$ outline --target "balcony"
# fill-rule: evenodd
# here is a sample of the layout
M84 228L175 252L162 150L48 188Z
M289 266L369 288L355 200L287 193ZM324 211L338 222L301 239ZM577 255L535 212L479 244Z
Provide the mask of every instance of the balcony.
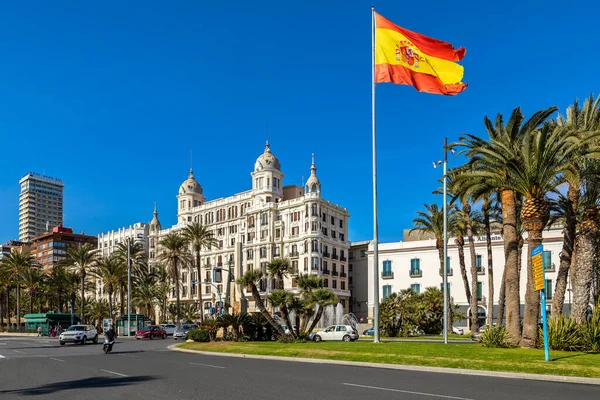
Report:
M334 270L332 272L332 276L338 276L339 275L338 271Z
M290 253L289 252L289 257L295 258L299 257L299 253L298 251L294 251Z
M451 268L447 268L447 276L453 276L453 269ZM440 276L443 276L443 268L440 268L439 271Z
M422 277L422 270L418 269L410 269L409 272L409 276L412 278L418 278Z
M382 271L381 274L382 279L392 279L394 278L394 274L393 271Z
M330 275L331 271L328 269L323 269L323 274L326 275Z
M340 275L340 277L344 278L348 276L347 275L345 272L341 272Z
M326 252L324 252L323 255L323 257L330 258L330 253Z
M222 267L223 265L223 263L221 262L217 262L217 267Z
M340 261L347 261L347 258L344 256L340 256Z
M331 257L333 259L338 260L338 255L334 253Z
M485 275L485 268L481 267L483 266L478 266L477 269L477 275Z
M478 295L477 300L478 305L486 305L486 302L487 300L485 296L479 296Z
M552 265L548 265L544 266L544 272L556 272L555 263L550 264Z

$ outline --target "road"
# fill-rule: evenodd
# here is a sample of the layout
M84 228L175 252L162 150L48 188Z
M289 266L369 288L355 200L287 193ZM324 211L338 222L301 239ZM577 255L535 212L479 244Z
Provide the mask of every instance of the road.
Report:
M117 340L113 353L104 356L101 344L73 345L59 346L56 339L27 337L0 337L0 398L9 399L34 396L46 399L84 398L135 399L175 399L246 400L251 399L296 400L319 399L335 400L364 399L374 400L387 399L423 400L450 399L497 400L538 399L600 399L600 386L460 375L319 364L209 356L169 351L167 347L175 342L171 339L138 341L125 338Z

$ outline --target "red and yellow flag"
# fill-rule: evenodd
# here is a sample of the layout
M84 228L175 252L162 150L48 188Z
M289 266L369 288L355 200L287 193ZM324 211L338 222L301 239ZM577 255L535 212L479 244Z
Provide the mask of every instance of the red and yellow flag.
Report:
M466 50L462 47L457 50L449 43L427 37L415 32L399 27L375 12L376 35L375 62L376 66L375 79L376 83L390 82L398 84L412 85L420 92L448 95L455 95L466 89L467 85L461 82L464 72L464 68L456 62L464 57Z

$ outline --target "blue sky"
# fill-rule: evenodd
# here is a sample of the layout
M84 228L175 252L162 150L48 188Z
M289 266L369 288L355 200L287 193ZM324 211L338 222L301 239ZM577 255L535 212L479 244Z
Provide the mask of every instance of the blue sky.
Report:
M65 182L65 225L93 234L152 219L153 202L157 202L163 227L176 223L176 196L179 185L186 179L193 149L193 167L208 199L223 197L249 188L254 160L263 152L267 122L272 151L281 161L285 184L298 184L309 175L310 154L314 152L325 198L350 209L350 240L364 240L372 237L371 157L370 149L371 1L334 1L106 2L15 2L3 5L0 17L0 131L2 142L0 169L0 242L18 237L18 181L28 170L57 177ZM401 26L467 48L464 80L470 87L455 98L418 93L410 87L387 84L377 86L380 223L380 241L399 240L425 202L442 201L432 193L442 172L430 163L442 157L443 136L455 141L462 131L484 135L482 118L522 106L526 115L554 104L563 110L575 99L599 91L596 19L600 6L592 0L579 1L576 8L567 2L522 0L499 2L418 2L376 1L377 12ZM461 160L450 158L450 167Z

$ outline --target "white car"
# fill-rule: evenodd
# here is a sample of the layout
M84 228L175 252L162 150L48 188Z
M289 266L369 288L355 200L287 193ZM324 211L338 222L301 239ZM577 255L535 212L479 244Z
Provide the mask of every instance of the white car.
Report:
M452 332L455 334L462 335L464 334L464 330L461 328L453 326L452 328Z
M96 345L98 342L98 335L97 331L95 327L91 325L73 325L66 330L61 333L59 337L59 341L60 345L65 345L65 343L70 342L84 344L88 341L92 341Z
M316 333L313 337L313 341L334 341L339 340L347 342L358 340L359 336L357 331L353 327L349 325L334 325L328 327L324 330Z
M177 329L177 326L174 324L161 324L160 327L164 329L167 333L168 336L173 336L173 335Z

